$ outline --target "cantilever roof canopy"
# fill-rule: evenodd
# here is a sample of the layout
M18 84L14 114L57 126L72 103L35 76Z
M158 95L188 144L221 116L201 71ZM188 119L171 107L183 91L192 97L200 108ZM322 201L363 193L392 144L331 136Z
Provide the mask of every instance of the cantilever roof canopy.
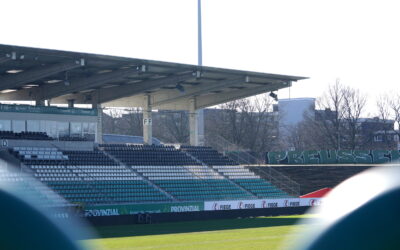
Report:
M95 104L99 103L109 107L143 107L145 96L150 96L152 109L173 109L188 110L189 103L195 103L195 109L203 108L246 97L280 89L290 86L293 81L303 80L307 78L293 76L261 73L218 68L122 57L34 48L8 45L0 45L0 101L38 101L51 100L51 104L66 104L70 99L76 104Z

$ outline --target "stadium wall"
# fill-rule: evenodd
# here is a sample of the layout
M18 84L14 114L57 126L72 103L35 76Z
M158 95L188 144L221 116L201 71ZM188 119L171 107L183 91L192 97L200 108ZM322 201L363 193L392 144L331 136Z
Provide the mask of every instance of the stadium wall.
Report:
M293 207L271 208L247 209L224 210L210 211L187 212L181 213L147 213L131 215L110 216L88 217L86 218L89 223L95 226L124 225L135 224L145 224L169 222L192 221L201 220L222 219L245 218L249 217L266 216L293 215L306 213L310 206L303 206L301 207Z
M84 208L85 217L91 217L114 216L139 214L148 213L168 213L191 212L208 211L231 210L253 209L268 208L298 207L319 205L321 201L319 198L284 198L280 199L269 199L247 200L220 200L216 201L194 202L157 203L133 204L98 205L88 206Z
M320 204L321 200L317 198L291 198L287 199L277 199L217 201L195 202L140 204L112 205L96 206L89 206L85 208L84 214L88 221L95 225L109 225L124 224L147 223L198 220L209 219L246 217L257 216L270 216L281 215L302 214L309 208Z

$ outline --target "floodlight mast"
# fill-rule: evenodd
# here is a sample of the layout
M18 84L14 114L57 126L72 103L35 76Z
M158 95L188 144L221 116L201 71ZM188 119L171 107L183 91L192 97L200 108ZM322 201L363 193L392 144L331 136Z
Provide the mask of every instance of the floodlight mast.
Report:
M204 144L204 111L203 109L199 109L196 113L196 125L194 129L198 131L193 136L198 138L194 138L191 140L191 144L194 145L199 146L197 145L203 146ZM202 67L202 26L201 7L201 0L198 0L198 66Z
M202 28L201 11L201 0L198 0L198 65L201 66L202 66Z

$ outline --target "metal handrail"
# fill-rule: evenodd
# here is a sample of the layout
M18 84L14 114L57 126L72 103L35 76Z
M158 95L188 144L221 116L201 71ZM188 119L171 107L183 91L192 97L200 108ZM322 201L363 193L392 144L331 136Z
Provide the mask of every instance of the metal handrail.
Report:
M278 171L268 166L262 168L267 168L269 173L268 173L264 170L262 170L260 166L256 165L258 171L259 171L268 176L271 183L283 189L288 193L293 195L296 196L300 195L300 185L296 182L290 178Z
M236 155L237 159L239 159L247 164L254 164L254 163L258 164L262 164L262 161L259 159L250 154L243 148L231 142L219 135L216 135L217 141L222 141L222 143L217 143L217 148L222 148L224 152L227 151L227 148L231 149L229 150L230 152L239 151L247 157L253 160L253 162L250 161L241 156L237 152ZM233 150L235 151L230 151Z
M270 182L276 186L282 189L288 193L297 196L300 194L300 185L296 182L290 178L278 171L268 166L268 173L265 171L258 168L259 170L267 176ZM221 148L225 150L227 148L234 149L242 153L255 162L255 164L247 159L243 158L240 154L236 154L236 156L241 162L245 162L247 165L251 165L260 166L263 164L262 160L255 157L247 152L242 148L235 144L227 140L218 134L216 137L217 138L216 142L217 146L216 148Z

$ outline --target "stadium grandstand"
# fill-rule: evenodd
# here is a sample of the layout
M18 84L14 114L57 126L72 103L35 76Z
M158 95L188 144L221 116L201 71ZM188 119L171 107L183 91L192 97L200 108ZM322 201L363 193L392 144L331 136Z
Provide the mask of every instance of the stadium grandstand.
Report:
M4 45L0 45L0 122L1 158L8 163L8 168L43 183L64 199L61 203L83 208L86 216L125 215L147 212L171 212L196 211L240 208L265 208L265 200L295 200L293 207L298 205L299 189L287 179L266 178L251 169L241 165L209 147L201 146L197 126L197 110L222 103L291 86L292 82L306 78L299 77L224 69L128 58ZM152 137L152 110L189 110L190 145L167 145ZM102 107L140 107L143 111L143 138L102 134Z

